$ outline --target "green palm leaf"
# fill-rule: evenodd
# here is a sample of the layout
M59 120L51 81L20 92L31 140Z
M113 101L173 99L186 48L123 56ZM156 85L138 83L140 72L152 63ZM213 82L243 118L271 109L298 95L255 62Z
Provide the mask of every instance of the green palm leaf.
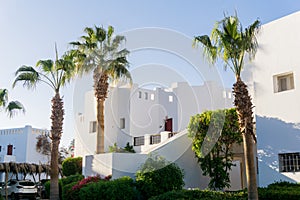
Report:
M0 89L0 107L2 107L6 106L8 99L8 93L7 89Z
M6 110L8 113L9 117L12 117L16 115L18 111L23 111L21 112L25 113L25 109L23 105L18 101L11 101L6 108Z
M29 88L35 88L37 83L40 79L40 75L39 74L33 67L29 66L22 66L15 72L16 78L14 82L13 83L13 87L15 87L18 82L23 82L23 86Z

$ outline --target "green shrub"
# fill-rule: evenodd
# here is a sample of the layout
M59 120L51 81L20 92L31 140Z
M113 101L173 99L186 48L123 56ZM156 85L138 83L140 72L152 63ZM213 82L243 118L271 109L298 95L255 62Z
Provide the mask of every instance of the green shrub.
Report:
M124 148L125 151L131 153L135 153L135 151L132 144L131 146L128 141L126 145Z
M222 192L211 191L203 190L181 190L179 191L173 191L167 192L158 196L156 196L149 199L152 200L192 200L196 199L207 200L246 200L248 195L243 192L234 192L230 193Z
M137 193L135 187L134 189L134 184L133 180L129 177L121 177L123 178L113 180L111 181L106 181L92 182L81 188L79 192L79 199L92 199L111 200L132 200L137 198Z
M300 184L296 183L289 182L285 181L278 181L280 182L275 182L269 185L268 184L268 188L275 188L282 187L280 188L285 187L294 187L292 188L296 187L300 189Z
M65 178L61 179L62 185L62 199L65 200L71 199L75 199L74 195L75 196L78 196L78 192L80 191L74 192L72 191L72 187L77 184L80 180L84 179L84 176L80 174L75 174L77 175L71 175Z
M63 186L71 183L76 182L76 183L81 180L84 179L84 176L80 174L74 174L76 175L71 175L65 178L63 178L61 179L62 183Z
M75 190L71 189L77 184L77 182L74 182L67 184L63 186L62 191L62 199L65 200L74 200L78 199L79 191L80 190Z
M47 181L45 184L45 193L47 200L49 198L50 194L50 181ZM62 182L60 178L59 180L59 196L61 200L62 198Z
M176 164L167 162L164 158L157 156L153 156L151 155L141 167L141 169L136 174L136 185L139 192L140 192L143 199L147 199L153 196L161 194L169 191L176 190L181 190L184 185L183 177L184 177L183 171L179 168Z
M62 166L62 171L64 175L64 176L68 176L78 174L82 174L82 157L77 157L75 158L67 158L63 161Z
M59 180L59 193L60 199L66 199L62 197L67 195L65 195L66 189L64 189L64 186L68 185L72 183L74 183L74 185L79 181L83 179L84 177L83 175L77 174L76 175L72 175L68 177L60 179ZM49 198L50 192L50 181L47 181L45 184L46 198Z
M271 200L269 199L276 200L293 200L300 199L300 185L296 183L294 183L283 181L279 181L281 182L276 182L269 185L268 186L267 188L258 188L259 199L262 200Z
M110 153L114 152L121 153L135 153L135 151L132 144L131 146L128 141L126 145L124 148L122 148L118 147L117 143L114 143L113 146L109 146L109 151Z

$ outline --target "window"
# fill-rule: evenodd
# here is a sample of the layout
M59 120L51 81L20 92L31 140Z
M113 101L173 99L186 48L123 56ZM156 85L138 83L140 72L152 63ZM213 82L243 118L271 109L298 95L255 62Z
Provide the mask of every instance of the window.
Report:
M228 92L228 98L231 99L232 97L232 96L231 92Z
M96 132L97 128L97 122L95 121L91 121L90 124L89 129L89 133L92 133Z
M279 171L282 172L295 172L300 171L300 152L296 152L298 153L283 153L278 155L279 159Z
M141 137L134 137L134 146L140 146L144 145L144 136L139 136Z
M161 142L161 135L151 135L150 138L150 144L157 144Z
M145 97L146 101L148 98L148 94L149 93L145 92Z
M223 98L224 98L228 97L226 95L226 91L223 91Z
M138 93L138 97L141 98L142 98L142 92L140 90Z
M2 150L2 146L0 146L0 153Z
M154 100L154 94L151 94L150 97L151 100Z
M287 73L285 74L276 75L273 77L274 91L275 93L285 91L294 89L294 77L293 73Z
M171 94L169 97L169 102L173 102L173 96Z
M13 153L13 145L8 145L7 148L7 155L12 155Z
M125 129L125 118L120 118L120 129Z

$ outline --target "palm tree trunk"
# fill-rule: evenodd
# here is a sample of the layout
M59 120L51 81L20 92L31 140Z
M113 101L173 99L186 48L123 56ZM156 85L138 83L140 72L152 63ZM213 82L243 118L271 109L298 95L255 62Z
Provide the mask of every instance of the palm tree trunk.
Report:
M63 121L64 117L62 116L64 115L63 104L62 100L60 97L59 93L56 93L52 100L52 110L51 121L52 119L51 134L52 143L51 154L51 160L50 181L50 200L58 200L59 198L59 190L58 177L59 173L58 168L58 158L59 145L62 132Z
M8 180L9 167L8 163L5 163L5 171L6 169L5 176L5 194L6 200L8 200L8 190L7 186Z
M105 74L101 74L95 73L94 76L94 84L95 94L97 101L97 137L96 152L97 154L102 153L104 153L104 106L105 100L107 96L108 90L108 76Z
M237 76L237 80L233 87L233 91L235 98L234 103L236 107L239 119L239 123L241 131L243 135L243 141L244 151L246 170L247 183L248 193L248 200L258 200L257 183L257 174L256 170L254 146L256 142L256 139L254 131L253 113L252 110L253 106L252 104L250 95L248 94L247 85Z
M102 100L98 100L100 101L97 101L97 150L97 154L102 153L104 153L104 102L106 101Z

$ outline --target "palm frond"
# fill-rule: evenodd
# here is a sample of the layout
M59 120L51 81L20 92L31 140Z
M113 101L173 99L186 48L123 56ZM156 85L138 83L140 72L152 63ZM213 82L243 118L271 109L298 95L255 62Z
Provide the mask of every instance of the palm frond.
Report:
M240 74L243 67L245 54L248 53L250 59L254 57L258 46L256 38L261 23L257 20L247 28L244 30L237 16L225 16L223 20L217 22L212 30L210 37L206 35L195 37L194 41L202 43L204 48L204 53L210 62L215 63L218 58L222 59L224 63L225 69L229 66L238 78Z
M247 28L245 30L245 34L244 32L246 42L245 47L247 50L249 54L249 58L252 59L254 58L258 47L258 43L256 37L256 36L259 32L261 23L259 22L261 21L257 20Z
M54 69L54 62L52 60L48 59L49 60L39 60L36 64L37 67L41 67L43 72L47 73L51 73Z
M216 62L217 56L217 47L213 45L209 37L210 36L204 35L200 36L198 36L194 38L194 43L198 43L198 42L202 43L202 44L204 48L204 53L208 60L213 64Z
M6 108L7 114L8 112L9 117L11 117L15 116L18 112L22 112L25 113L25 109L23 105L18 101L13 101L9 102L9 103Z
M90 36L92 36L94 34L94 30L92 28L88 27L87 26L84 30L84 32L88 34Z
M0 107L2 107L6 106L6 104L8 100L8 90L6 89L0 89Z
M107 40L107 34L106 30L102 27L99 27L95 26L95 36L96 40L100 42L101 43L105 41L106 38Z
M119 57L113 60L112 60L107 70L107 73L112 81L116 81L121 80L132 82L132 80L129 70L128 72L129 63L126 58L127 57Z
M18 82L23 82L23 87L31 88L35 88L36 85L39 80L40 82L40 76L39 74L33 67L29 66L22 66L15 72L16 78L13 83L13 87L15 87Z
M69 44L73 46L78 46L82 45L82 43L78 41L74 42L70 42Z

